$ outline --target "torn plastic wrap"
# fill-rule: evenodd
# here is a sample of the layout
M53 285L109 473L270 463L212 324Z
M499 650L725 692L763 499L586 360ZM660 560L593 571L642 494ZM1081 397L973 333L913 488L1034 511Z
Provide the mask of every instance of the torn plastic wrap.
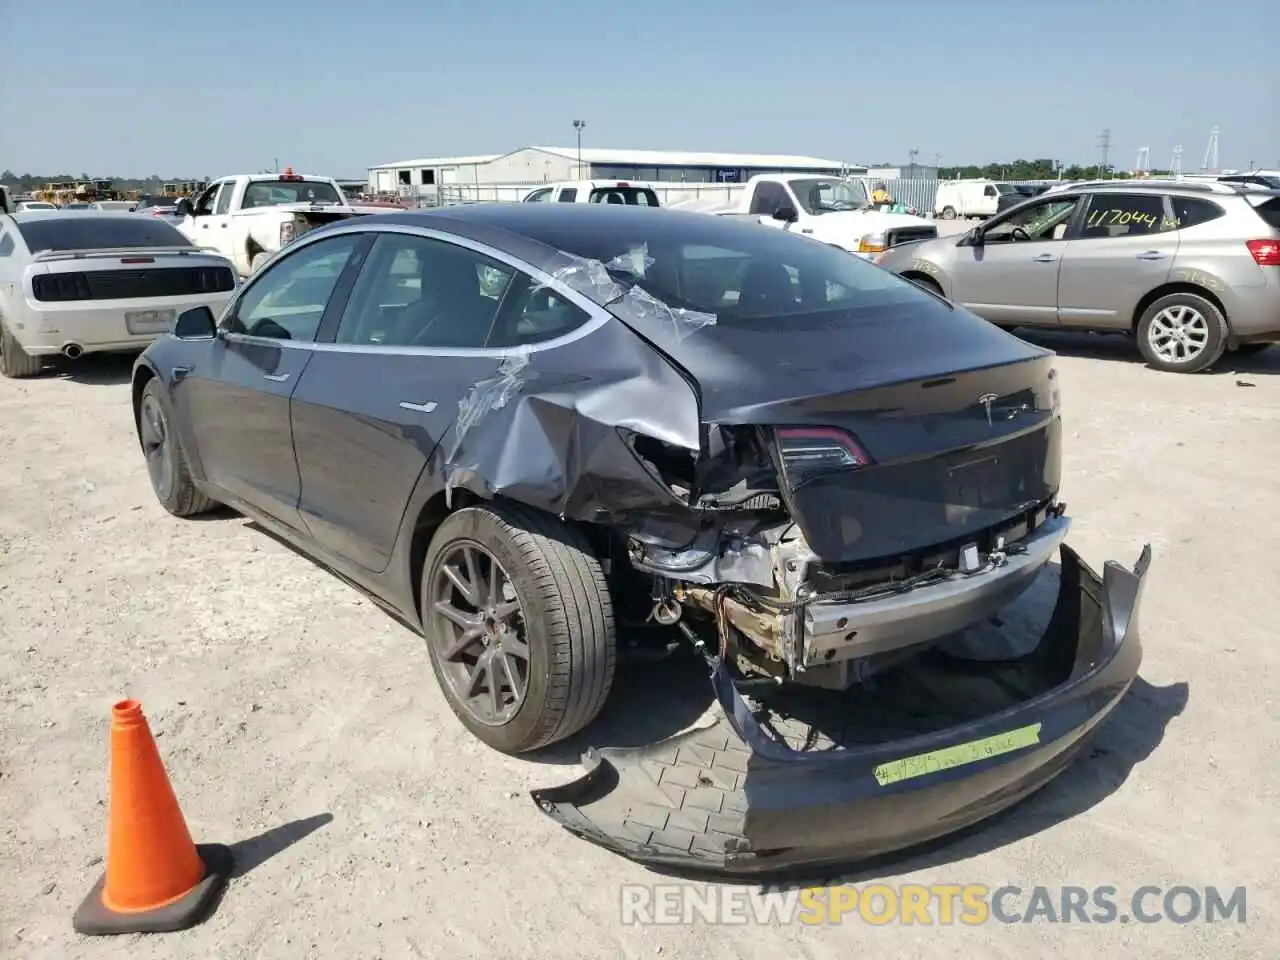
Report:
M1037 685L1014 702L927 732L908 732L887 740L869 739L865 727L855 731L848 746L797 749L775 732L785 717L774 713L768 720L742 696L723 662L712 658L712 684L720 715L718 721L648 747L589 749L583 757L586 775L566 785L532 791L537 806L572 834L650 866L721 876L766 876L784 871L850 863L920 844L970 826L1013 805L1053 780L1081 751L1136 678L1142 657L1138 611L1151 553L1148 545L1132 570L1108 561L1101 577L1063 545L1058 594L1049 622L1035 650L1005 668L1037 679ZM893 700L910 690L910 671Z
M454 442L445 462L445 496L447 506L452 507L452 492L464 477L474 480L479 475L480 457L467 458L463 454L466 435L481 421L495 411L503 410L515 397L527 380L538 377L536 371L529 370L529 353L519 352L503 358L494 377L479 382L459 401L457 418L454 425Z
M636 285L627 286L613 279L612 273L624 273L642 281L646 270L656 262L644 245L624 253L606 262L565 254L573 262L552 272L551 278L608 307L627 320L644 324L656 322L665 327L676 342L681 342L701 329L717 324L717 315L668 305ZM542 284L534 289L546 289L551 284Z

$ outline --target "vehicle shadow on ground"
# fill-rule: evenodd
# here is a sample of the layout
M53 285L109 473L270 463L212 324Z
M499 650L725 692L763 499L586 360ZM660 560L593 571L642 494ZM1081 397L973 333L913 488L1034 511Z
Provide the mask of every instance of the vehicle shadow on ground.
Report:
M138 354L128 353L89 354L74 361L59 357L50 361L46 369L46 376L86 385L105 386L128 384L131 379L133 366Z
M542 749L522 756L523 760L552 765L574 765L581 762L583 753L589 748L645 747L660 742L696 726L709 725L720 716L710 681L710 670L705 660L688 648L682 648L659 662L637 662L624 659L619 663L611 693L603 711L586 729L571 737Z
M1113 334L1098 334L1017 328L1012 331L1015 336L1061 355L1089 359L1125 362L1142 365L1143 361L1131 337ZM1260 353L1246 356L1228 352L1205 374L1220 376L1238 375L1242 377L1280 375L1280 343Z
M289 822L267 830L255 836L229 845L234 858L232 878L242 877L269 859L304 839L317 830L332 822L334 818L331 813L326 812Z

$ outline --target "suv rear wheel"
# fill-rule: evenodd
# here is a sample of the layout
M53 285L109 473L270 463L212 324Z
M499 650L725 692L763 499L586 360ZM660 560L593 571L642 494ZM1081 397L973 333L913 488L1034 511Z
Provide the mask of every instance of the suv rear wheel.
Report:
M1139 350L1148 365L1167 372L1194 373L1206 370L1219 360L1226 348L1228 336L1227 320L1220 310L1206 298L1193 293L1179 292L1161 297L1148 306L1139 320L1136 333Z

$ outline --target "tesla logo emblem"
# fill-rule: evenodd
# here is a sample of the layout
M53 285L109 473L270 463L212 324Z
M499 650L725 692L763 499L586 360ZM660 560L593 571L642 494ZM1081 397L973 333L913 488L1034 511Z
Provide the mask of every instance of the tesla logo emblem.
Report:
M992 405L999 398L993 394L985 394L978 398L978 402L984 409L989 427L993 424L992 413Z

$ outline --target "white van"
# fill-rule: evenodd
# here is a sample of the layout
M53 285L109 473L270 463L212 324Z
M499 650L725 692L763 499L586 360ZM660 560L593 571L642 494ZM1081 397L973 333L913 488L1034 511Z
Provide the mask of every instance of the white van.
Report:
M938 187L935 199L934 214L943 219L967 218L972 217L985 218L993 216L998 212L1000 195L1018 192L1011 184L997 183L988 179L942 181Z

